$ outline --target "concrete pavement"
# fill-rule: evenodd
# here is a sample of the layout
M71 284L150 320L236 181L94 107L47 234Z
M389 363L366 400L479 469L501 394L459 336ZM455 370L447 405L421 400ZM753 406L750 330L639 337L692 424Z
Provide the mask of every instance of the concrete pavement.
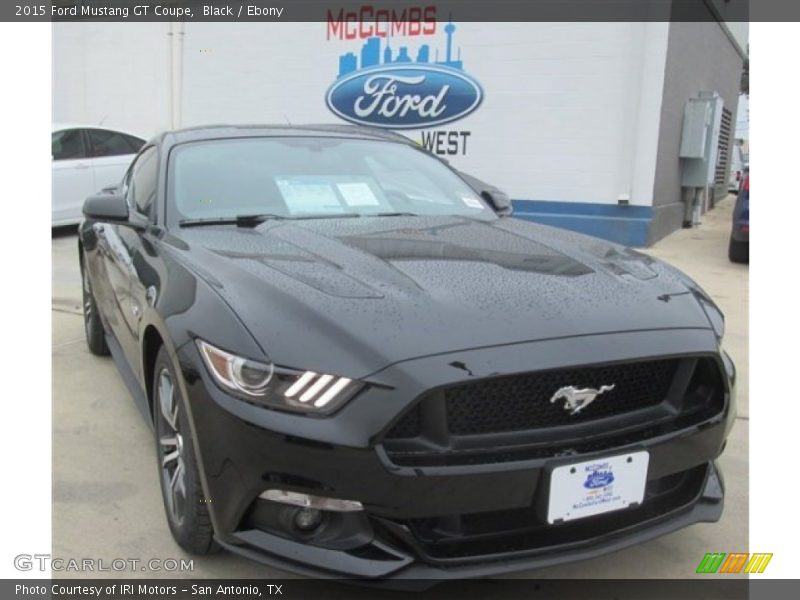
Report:
M125 559L194 559L191 572L142 571L140 567L119 572L95 573L59 572L64 577L118 576L137 577L275 578L293 576L226 553L208 557L191 557L182 552L170 536L161 501L153 440L149 429L135 407L111 359L91 356L84 343L80 295L80 282L75 235L61 231L52 237L53 280L52 347L53 379L53 556L64 558ZM726 510L718 524L701 524L642 545L592 560L519 574L514 577L555 578L690 578L706 551L745 551L748 546L748 321L748 267L727 262L727 244L732 206L730 197L705 216L701 228L678 231L646 251L683 269L712 295L727 315L726 347L737 363L739 375L739 415L721 461L727 488Z

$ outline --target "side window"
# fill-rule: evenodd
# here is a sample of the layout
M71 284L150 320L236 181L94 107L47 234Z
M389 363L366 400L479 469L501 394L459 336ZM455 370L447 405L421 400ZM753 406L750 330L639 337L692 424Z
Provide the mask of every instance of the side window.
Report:
M143 140L134 136L128 135L122 135L126 140L135 150L136 153L143 147L146 142Z
M143 152L132 166L123 184L124 191L129 207L133 210L152 219L154 218L154 204L156 193L158 164L156 147L150 147Z
M54 160L62 160L86 158L87 156L81 129L70 129L54 132L52 135L52 156Z
M115 131L99 129L89 129L88 132L91 142L92 148L92 155L95 157L102 157L134 154L138 151L142 144L137 145L132 140L137 139Z

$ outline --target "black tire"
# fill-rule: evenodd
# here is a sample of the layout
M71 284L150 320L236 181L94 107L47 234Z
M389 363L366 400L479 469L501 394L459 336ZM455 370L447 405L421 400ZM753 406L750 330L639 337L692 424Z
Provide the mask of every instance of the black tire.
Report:
M749 242L737 241L731 237L729 245L729 260L736 263L749 263Z
M153 377L153 405L157 464L166 517L173 537L180 547L191 554L204 555L219 551L220 547L213 539L213 530L205 496L202 489L190 429L174 371L164 346L157 355Z
M91 353L98 356L108 356L110 352L106 342L104 328L98 312L96 302L94 297L88 272L85 255L83 255L81 264L83 311L85 335L87 344Z

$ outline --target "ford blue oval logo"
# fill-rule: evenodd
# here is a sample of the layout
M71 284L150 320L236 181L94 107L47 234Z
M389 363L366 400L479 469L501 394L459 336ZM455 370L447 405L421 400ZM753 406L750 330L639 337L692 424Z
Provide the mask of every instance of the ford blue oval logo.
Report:
M339 79L329 89L326 96L326 102L330 110L343 119L358 124L397 129L419 129L445 124L462 118L474 111L482 102L483 92L479 84L472 78L459 70L438 66L406 66L397 65L362 70Z
M584 483L584 487L588 489L595 489L605 487L613 483L614 479L613 473L610 471L594 471L588 475L587 479Z

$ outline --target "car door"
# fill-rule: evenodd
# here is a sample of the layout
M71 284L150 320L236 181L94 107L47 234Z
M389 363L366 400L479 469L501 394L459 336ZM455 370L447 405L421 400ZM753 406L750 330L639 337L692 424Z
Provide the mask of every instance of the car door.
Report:
M134 368L138 365L139 354L138 345L138 327L141 320L143 309L142 300L133 291L141 291L134 259L141 244L140 237L147 231L143 223L150 220L152 216L143 214L142 210L152 205L155 194L155 185L157 174L157 149L151 145L139 154L127 173L119 190L126 198L131 216L128 223L112 224L105 224L103 232L104 236L106 271L110 286L113 305L111 309L116 316L111 325L115 337L123 350L130 365Z
M116 131L97 128L87 128L87 134L94 177L95 191L119 183L135 156L145 143L144 140Z
M77 128L56 131L52 133L52 217L51 222L53 226L78 223L82 215L82 208L85 198L95 191L94 173L92 169L84 130Z

